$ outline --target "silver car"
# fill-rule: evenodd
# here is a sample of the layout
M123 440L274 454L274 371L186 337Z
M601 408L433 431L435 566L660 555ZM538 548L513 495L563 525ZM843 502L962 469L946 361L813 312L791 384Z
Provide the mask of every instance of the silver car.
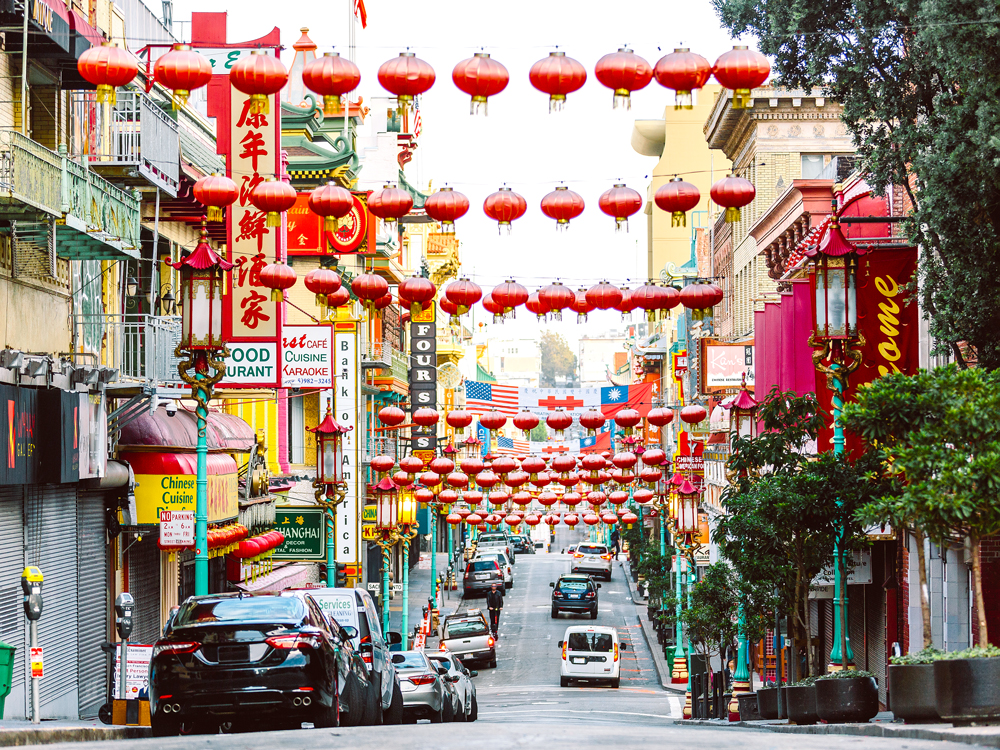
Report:
M447 651L439 651L441 652L428 654L429 658L447 669L449 674L454 679L453 684L460 701L461 710L456 712L455 719L459 721L475 721L478 717L478 706L475 683L471 679L478 675L477 671L465 668L458 657Z
M497 563L503 575L505 589L512 589L514 584L513 567L506 553L498 548L486 548L478 550L473 560L495 560Z
M440 649L461 657L465 662L484 661L494 668L498 665L495 640L491 634L488 621L485 614L479 608L470 610L466 613L447 616L443 622Z
M403 697L403 712L404 722L413 723L420 719L427 719L434 723L440 723L450 718L450 710L446 712L446 708L451 708L448 688L445 687L445 677L438 673L438 665L432 663L422 651L392 652L392 661L400 678L400 685Z
M582 542L578 544L573 556L571 567L572 573L583 573L591 575L601 575L607 582L612 580L612 554L607 546L602 544Z
M499 532L489 532L480 534L476 541L476 553L484 551L488 548L499 548L507 553L511 563L515 563L515 556L513 544L509 537L505 533Z

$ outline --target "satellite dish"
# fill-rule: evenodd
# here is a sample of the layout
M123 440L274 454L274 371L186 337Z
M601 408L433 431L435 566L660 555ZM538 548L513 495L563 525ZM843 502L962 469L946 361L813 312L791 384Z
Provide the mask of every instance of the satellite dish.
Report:
M451 362L447 362L440 366L438 372L438 378L443 387L453 389L458 387L462 379L462 375L460 370L457 365Z

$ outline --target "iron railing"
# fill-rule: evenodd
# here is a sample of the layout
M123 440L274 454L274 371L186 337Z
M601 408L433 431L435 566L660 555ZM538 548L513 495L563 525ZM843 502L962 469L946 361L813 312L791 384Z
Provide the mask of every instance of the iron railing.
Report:
M140 246L140 200L116 187L87 168L65 158L63 162L63 204L66 213L81 219L86 225L88 234L103 235L103 239L120 241L125 247L136 248Z
M2 130L0 134L0 204L5 212L23 212L29 207L36 213L43 213L62 218L62 157L20 133L12 130Z
M391 373L394 378L403 382L407 382L409 377L409 367L410 361L409 356L397 350L393 350L391 358Z
M74 350L84 342L100 341L99 350L94 352L99 358L101 364L118 369L120 381L141 381L151 383L177 385L181 384L177 369L178 359L173 352L180 340L181 330L181 320L179 316L96 314L74 316Z

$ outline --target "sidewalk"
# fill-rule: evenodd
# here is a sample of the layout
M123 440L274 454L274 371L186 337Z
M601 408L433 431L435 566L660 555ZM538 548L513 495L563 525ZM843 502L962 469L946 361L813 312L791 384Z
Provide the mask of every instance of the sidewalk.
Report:
M419 626L423 616L423 608L427 606L432 590L431 586L430 553L421 553L419 564L409 571L408 620L407 626L411 636L415 628ZM442 590L438 605L441 619L456 611L461 602L461 584L455 591ZM389 614L390 631L400 632L402 620L402 592L394 592L393 597L390 601ZM436 563L438 577L446 579L448 558L447 553L437 553Z
M630 596L636 607L636 615L648 647L652 655L655 667L662 686L665 690L682 695L687 691L684 685L675 685L671 683L672 665L668 664L665 658L661 647L657 640L656 630L648 618L646 608L646 599L641 597L635 584L632 579L628 560L624 559L619 561L622 575L628 585Z
M949 724L905 724L892 722L890 713L879 713L873 722L865 724L821 724L800 726L781 721L744 721L730 723L722 720L677 720L676 726L702 726L716 728L751 728L780 733L820 735L837 735L944 741L1000 748L1000 727L995 726L977 727L955 727Z
M46 720L37 726L26 720L0 720L0 747L69 742L96 741L143 738L151 736L149 727L107 726L98 721L60 720Z

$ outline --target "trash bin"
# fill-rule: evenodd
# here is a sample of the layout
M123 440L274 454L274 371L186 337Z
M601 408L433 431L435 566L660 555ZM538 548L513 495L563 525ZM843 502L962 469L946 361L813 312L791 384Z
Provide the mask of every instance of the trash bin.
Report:
M0 719L2 719L4 712L4 703L11 690L12 684L14 656L16 647L0 641Z

